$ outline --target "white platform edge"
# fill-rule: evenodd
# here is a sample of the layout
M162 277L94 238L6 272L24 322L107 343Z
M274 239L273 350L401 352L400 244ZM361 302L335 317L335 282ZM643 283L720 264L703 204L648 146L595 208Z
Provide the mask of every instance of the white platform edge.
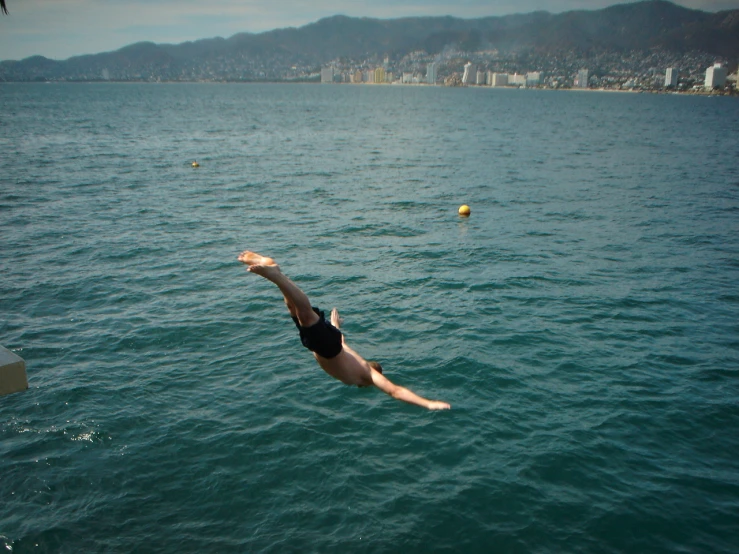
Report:
M25 361L17 355L4 347L0 346L0 396L23 391L28 389L28 385Z

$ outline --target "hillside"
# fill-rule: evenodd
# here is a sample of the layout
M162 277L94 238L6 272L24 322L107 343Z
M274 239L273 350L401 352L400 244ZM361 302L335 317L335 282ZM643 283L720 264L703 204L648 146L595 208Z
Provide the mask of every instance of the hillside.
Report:
M38 56L19 61L0 61L0 79L8 81L51 80L94 80L107 79L130 80L285 80L315 74L321 65L337 59L370 60L383 58L400 59L413 51L423 51L432 57L450 49L461 53L481 50L549 55L565 52L606 53L662 51L677 55L693 52L734 61L739 57L739 10L711 13L687 9L665 1L658 0L619 5L596 11L574 11L555 15L545 12L475 19L461 19L450 17L423 17L386 20L335 16L298 28L280 29L258 34L241 33L226 39L214 38L179 44L136 43L115 51L55 61Z

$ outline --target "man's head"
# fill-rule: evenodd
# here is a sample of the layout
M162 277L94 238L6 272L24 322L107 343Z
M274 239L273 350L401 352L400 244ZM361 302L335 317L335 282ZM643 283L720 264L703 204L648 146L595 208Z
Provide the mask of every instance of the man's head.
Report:
M375 361L368 361L368 365L373 369L382 374L383 372L382 366L377 362Z
M367 361L368 365L373 369L378 372L382 374L382 367L378 362L374 361ZM363 388L372 385L358 385L359 388Z

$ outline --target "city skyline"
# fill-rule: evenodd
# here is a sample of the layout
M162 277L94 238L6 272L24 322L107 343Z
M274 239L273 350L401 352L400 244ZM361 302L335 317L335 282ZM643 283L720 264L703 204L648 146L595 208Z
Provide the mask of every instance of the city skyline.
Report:
M497 88L556 88L647 91L716 92L735 94L736 90L730 81L736 82L737 75L728 76L727 68L720 63L716 63L706 68L704 72L695 68L687 70L666 66L663 73L658 70L652 70L649 75L622 77L614 80L611 76L594 76L587 67L579 68L569 83L564 76L546 76L540 71L531 71L508 73L495 71L481 67L470 61L466 62L460 71L453 72L444 79L437 79L438 62L432 60L426 64L426 72L421 71L402 72L398 75L381 67L341 70L331 65L321 68L320 83L383 84L416 84L454 86L483 86Z
M111 51L141 41L173 44L206 38L228 37L241 32L259 33L286 27L300 27L335 14L383 19L449 15L465 19L489 16L499 16L543 10L556 13L578 10L596 10L617 4L634 3L628 0L502 0L491 2L468 0L453 3L439 0L363 1L349 3L330 0L309 3L302 0L289 0L278 4L255 0L248 1L220 0L208 2L161 0L154 2L127 0L114 3L101 3L89 0L7 0L10 15L0 17L0 60L18 60L37 55L57 60L63 60L73 56ZM688 8L711 12L739 9L739 0L677 0L675 4Z

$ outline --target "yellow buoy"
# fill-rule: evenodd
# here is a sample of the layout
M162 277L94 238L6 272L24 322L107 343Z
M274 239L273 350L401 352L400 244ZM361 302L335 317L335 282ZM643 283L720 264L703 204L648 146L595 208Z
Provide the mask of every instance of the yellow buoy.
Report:
M468 217L470 215L471 211L469 206L467 205L463 205L459 208L458 212L460 216Z
M199 163L197 161L193 161L195 162L192 162L192 167L196 168L199 167Z

